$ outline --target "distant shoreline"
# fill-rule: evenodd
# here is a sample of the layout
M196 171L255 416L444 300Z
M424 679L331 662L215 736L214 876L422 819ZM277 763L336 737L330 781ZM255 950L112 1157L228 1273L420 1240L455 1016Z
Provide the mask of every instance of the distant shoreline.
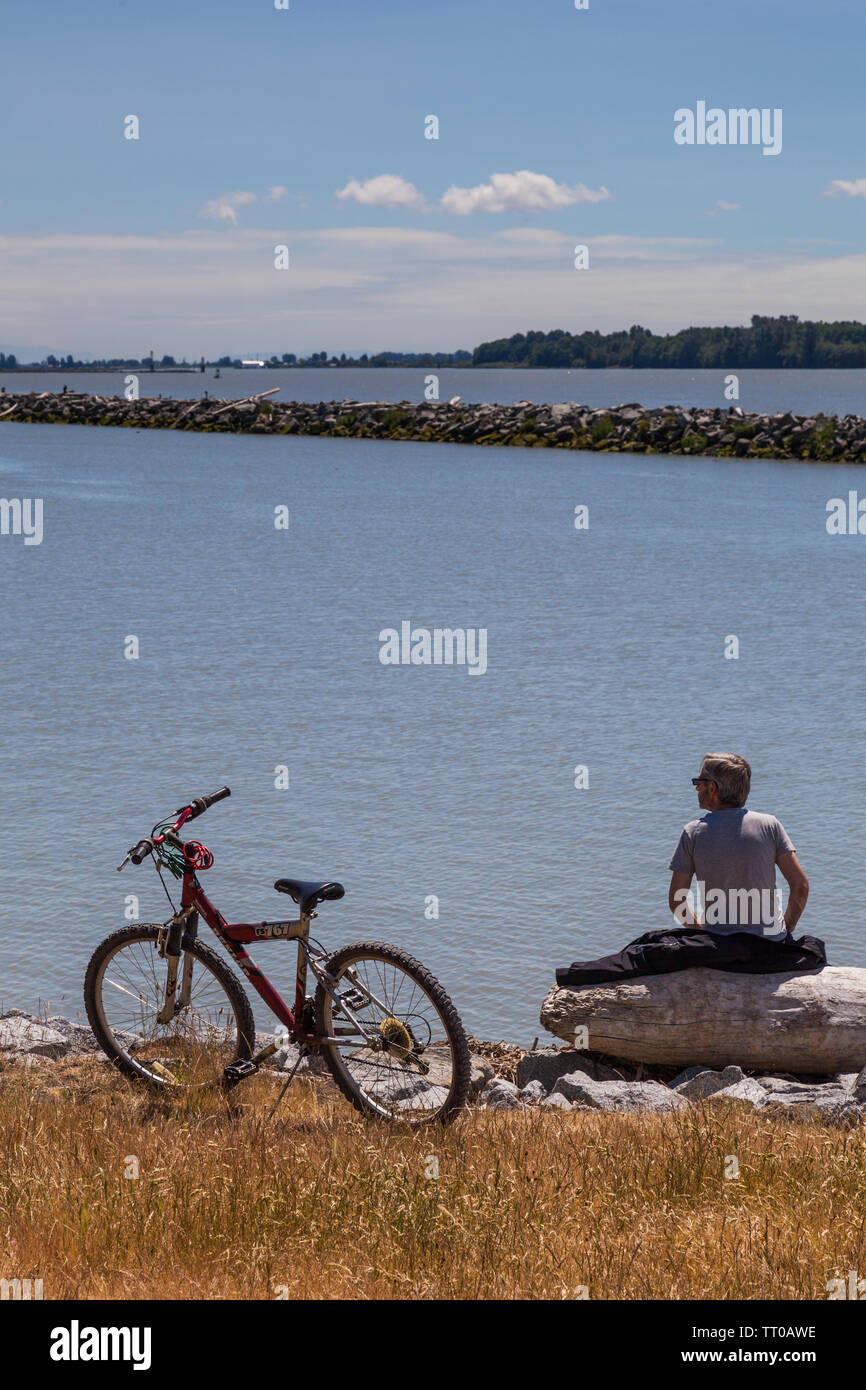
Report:
M395 362L377 363L352 361L345 363L316 364L307 362L273 364L265 363L260 367L218 366L208 363L204 372L197 366L158 367L152 370L139 366L115 366L85 365L70 367L47 367L40 364L9 367L0 366L0 376L21 374L54 377L81 374L120 375L135 373L144 379L158 375L193 375L213 379L214 372L272 372L348 370L392 371L399 370L561 372L569 374L577 372L679 372L693 374L698 371L718 373L722 371L738 374L757 371L792 372L865 372L866 365L841 366L828 364L807 367L799 366L747 366L732 364L723 368L712 366L667 366L636 364L584 364L573 366L548 366L515 362L474 362L412 364Z
M82 392L0 393L0 421L269 435L300 435L600 451L794 460L866 462L866 418L851 415L843 416L744 413L739 406L725 408L645 407L636 403L610 408L592 408L576 404L535 404L527 400L513 405L430 402L274 402L267 391L236 401L142 397L134 401Z
M853 320L826 322L799 319L799 315L752 316L749 325L693 326L662 335L638 325L602 332L590 328L574 333L559 329L522 332L481 342L473 349L363 352L356 356L319 351L303 357L289 352L261 357L258 351L245 359L222 352L220 358L206 361L203 354L192 364L166 353L158 361L154 350L141 359L101 358L102 370L174 370L227 369L336 368L466 368L564 370L714 370L726 373L750 370L866 370L866 324ZM97 370L68 353L63 357L52 351L32 367L53 370ZM0 353L0 370L20 368L15 354Z

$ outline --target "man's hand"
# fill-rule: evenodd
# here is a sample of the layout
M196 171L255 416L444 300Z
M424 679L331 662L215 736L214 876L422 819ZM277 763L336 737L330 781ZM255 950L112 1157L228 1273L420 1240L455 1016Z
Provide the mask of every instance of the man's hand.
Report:
M795 852L791 850L780 854L776 860L776 864L789 886L789 897L784 916L786 930L791 934L805 907L809 893L809 882L798 860Z
M679 926L692 926L701 928L702 924L688 904L687 896L693 875L689 873L673 871L669 892L669 906Z

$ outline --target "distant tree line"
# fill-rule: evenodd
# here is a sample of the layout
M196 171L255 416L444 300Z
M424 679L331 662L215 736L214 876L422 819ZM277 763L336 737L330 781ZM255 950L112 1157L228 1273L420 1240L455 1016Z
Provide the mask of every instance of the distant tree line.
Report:
M797 315L775 317L754 316L749 327L692 327L669 335L656 335L641 326L605 334L595 331L573 334L563 330L537 331L483 343L472 353L472 366L510 366L572 368L620 367L651 368L839 368L866 367L866 325L855 321L825 322L800 321Z
M185 359L178 364L173 356L164 355L160 360L149 356L141 359L131 358L100 358L85 360L75 359L72 354L59 357L51 353L42 360L27 363L19 362L14 354L0 353L0 370L36 370L48 368L62 370L97 370L135 368L149 370L164 367L183 366L190 370L199 365L187 363Z
M322 350L305 357L290 353L269 356L264 365L269 368L296 367L484 367L507 366L565 368L627 367L642 368L866 368L866 325L856 321L824 322L800 321L797 315L770 317L754 315L748 327L692 327L662 336L640 326L604 334L596 330L575 334L559 329L548 332L532 331L482 343L473 351L414 353L387 351L355 357L342 352L338 357ZM176 360L173 356L82 360L50 355L40 363L19 363L13 354L0 354L0 370L46 367L71 370L194 368L202 364ZM241 368L243 359L226 355L206 362L207 367Z
M472 353L466 349L453 352L411 353L387 351L371 355L364 354L356 358L343 353L338 357L325 351L315 352L307 357L286 353L263 360L266 368L273 368L291 366L314 367L380 367L397 366L430 367L454 365L467 366L472 363ZM161 368L182 368L193 370L201 367L201 362L188 363L185 358L178 362L174 356L131 358L96 358L85 361L74 358L71 354L61 357L52 354L37 362L19 363L14 354L0 354L0 370L26 369L105 370L137 369L146 371ZM203 362L206 367L242 367L243 359L227 355Z
M451 365L470 365L472 360L472 352L465 350L451 352L410 353L391 351L386 351L371 355L365 353L357 357L341 353L339 357L329 354L325 351L316 352L305 358L287 353L278 358L274 355L264 363L269 367L287 366L322 367L377 367L400 366L427 367ZM223 358L216 365L241 365L240 360Z

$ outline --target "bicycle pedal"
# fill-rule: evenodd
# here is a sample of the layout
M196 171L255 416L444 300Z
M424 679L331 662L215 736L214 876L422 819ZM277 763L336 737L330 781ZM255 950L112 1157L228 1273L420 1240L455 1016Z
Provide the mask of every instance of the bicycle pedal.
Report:
M339 996L340 1003L345 1005L354 1012L357 1012L369 1005L370 1001L368 997L359 990L348 990Z
M238 1081L257 1073L259 1069L257 1063L252 1060L240 1060L226 1066L223 1073L226 1081Z

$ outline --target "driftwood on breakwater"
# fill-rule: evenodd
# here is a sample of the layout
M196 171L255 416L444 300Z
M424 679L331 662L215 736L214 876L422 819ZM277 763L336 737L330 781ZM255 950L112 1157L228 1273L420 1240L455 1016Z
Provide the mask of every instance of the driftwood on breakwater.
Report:
M238 433L315 435L508 446L569 448L600 451L793 459L866 461L866 418L850 415L844 416L745 413L737 406L726 408L644 407L638 404L593 408L576 404L479 404L427 402L276 402L261 395L237 401L142 398L136 400L70 392L0 394L0 420Z

